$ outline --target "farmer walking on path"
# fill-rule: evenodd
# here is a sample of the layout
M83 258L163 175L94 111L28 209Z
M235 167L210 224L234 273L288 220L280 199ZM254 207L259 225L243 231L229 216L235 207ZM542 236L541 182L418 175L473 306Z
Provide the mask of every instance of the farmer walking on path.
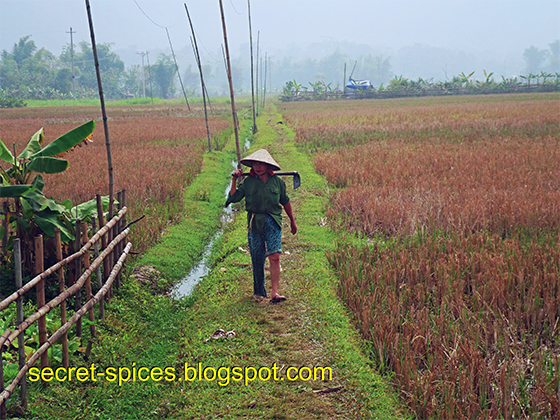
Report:
M243 165L251 167L250 175L237 187L237 180L243 177L243 171L239 169L233 172L231 189L225 205L241 201L245 196L246 204L248 231L248 243L252 260L254 287L254 294L256 298L261 299L267 297L265 286L265 259L269 257L272 292L270 303L276 303L286 300L285 296L279 295L278 289L280 274L281 232L283 207L290 220L292 234L296 234L297 229L289 198L286 193L286 186L284 181L272 171L280 170L279 166L266 149L260 149L240 161Z

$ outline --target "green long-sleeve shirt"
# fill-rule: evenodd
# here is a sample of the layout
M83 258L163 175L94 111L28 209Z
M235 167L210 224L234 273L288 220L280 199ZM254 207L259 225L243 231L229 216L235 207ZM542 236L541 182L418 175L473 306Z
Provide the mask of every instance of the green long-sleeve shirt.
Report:
M277 222L279 226L282 226L282 212L283 206L289 202L289 198L286 193L286 184L278 175L268 177L266 184L259 177L253 176L248 176L237 188L234 194L230 193L226 202L225 206L240 201L244 198L246 199L247 221L253 232L260 233L263 229L266 216L268 214Z

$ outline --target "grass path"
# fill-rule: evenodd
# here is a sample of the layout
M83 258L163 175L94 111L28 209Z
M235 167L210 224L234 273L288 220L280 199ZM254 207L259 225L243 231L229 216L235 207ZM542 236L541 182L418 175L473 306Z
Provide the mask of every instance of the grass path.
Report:
M232 155L212 155L198 180L188 189L187 198L196 208L186 208L192 219L171 228L161 244L143 257L139 264L151 264L163 272L162 279L155 279L149 284L131 280L127 282L121 298L113 300L110 305L111 316L100 325L101 333L95 344L93 359L74 364L123 367L171 367L176 375L175 380L139 380L60 383L43 390L36 383L31 387L30 418L78 418L144 419L148 418L201 419L227 418L276 419L306 419L405 418L394 391L372 368L366 355L367 351L349 320L349 315L336 295L336 279L328 264L325 253L333 249L336 237L325 225L323 211L329 190L324 180L316 174L307 155L298 151L293 144L293 131L275 123L282 118L272 108L258 120L259 131L250 150L266 147L285 170L299 170L303 185L296 191L287 183L299 231L295 236L290 235L288 224L284 225L282 267L280 292L288 296L288 301L276 305L253 301L250 259L247 253L246 222L245 212L240 210L217 243L211 256L213 270L197 287L193 297L177 302L157 293L168 286L168 278L180 278L191 262L185 260L185 254L192 255L216 225L215 202L224 202L222 188L206 197L204 183L224 180L224 174L231 171L228 161ZM304 377L318 367L332 369L332 376L307 380L287 380L288 367L300 368ZM235 339L206 340L217 329L235 330ZM189 377L198 376L205 367L208 380L183 381L186 365ZM234 373L236 365L245 375L241 381ZM251 368L260 369L262 380L255 378Z

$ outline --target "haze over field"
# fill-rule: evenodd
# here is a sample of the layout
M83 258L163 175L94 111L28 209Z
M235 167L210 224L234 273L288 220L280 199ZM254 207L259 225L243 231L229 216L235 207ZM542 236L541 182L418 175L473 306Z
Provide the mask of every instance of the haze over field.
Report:
M350 68L355 61L370 56L389 60L390 68L380 80L397 75L445 80L462 72L476 71L475 77L482 77L483 70L508 77L521 74L527 68L522 53L531 46L544 50L560 36L560 2L545 0L428 0L424 1L402 0L393 1L337 0L325 1L303 0L252 0L251 5L254 43L260 30L261 51L272 57L272 82L277 88L295 77L311 80L323 78L334 85L342 82L342 68L329 68L329 58L338 55L338 60L330 59L340 67L340 55ZM189 39L190 33L183 0L91 0L97 43L112 43L112 48L128 66L141 64L140 51L149 51L152 64L160 53L171 54L165 29L167 26L182 72L195 63ZM10 51L19 38L30 35L38 48L45 48L58 57L70 40L70 26L75 31L74 44L90 41L84 0L0 0L0 50ZM197 33L202 63L210 68L216 84L224 81L221 46L223 39L218 1L192 0L187 3ZM237 67L249 67L249 38L246 0L223 0L231 54ZM361 60L353 77L376 78ZM237 85L247 87L249 76L238 76Z

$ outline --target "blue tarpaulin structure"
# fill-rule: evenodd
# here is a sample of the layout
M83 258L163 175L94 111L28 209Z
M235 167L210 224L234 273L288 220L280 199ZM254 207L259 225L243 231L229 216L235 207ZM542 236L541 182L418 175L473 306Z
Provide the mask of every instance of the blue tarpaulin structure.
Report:
M373 86L369 80L355 80L351 78L350 78L348 83L346 84L346 88L357 90L364 90L371 89L374 87Z

